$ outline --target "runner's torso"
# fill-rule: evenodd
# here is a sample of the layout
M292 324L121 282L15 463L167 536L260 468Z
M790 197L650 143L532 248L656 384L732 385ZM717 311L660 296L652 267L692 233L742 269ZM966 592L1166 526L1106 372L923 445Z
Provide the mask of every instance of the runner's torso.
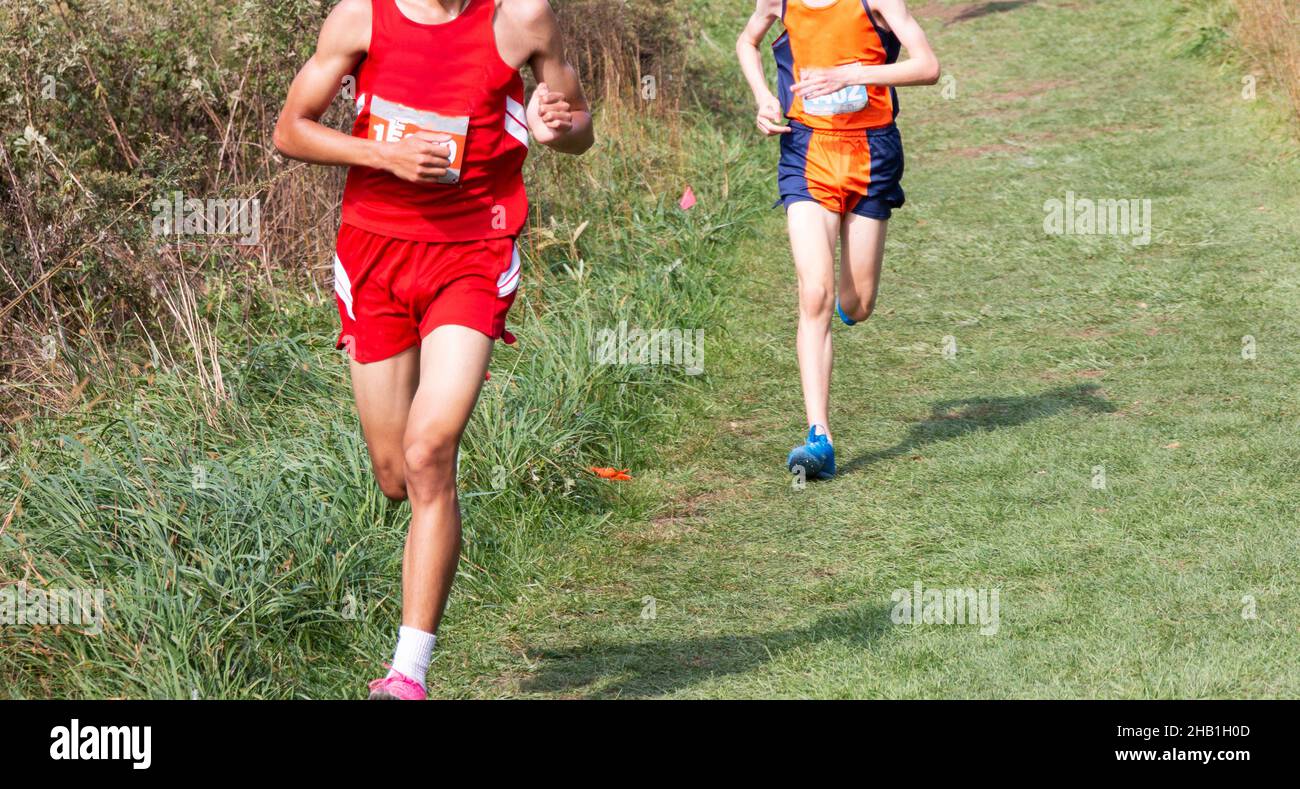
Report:
M525 223L528 209L522 174L528 143L523 82L518 70L501 59L494 32L495 0L470 0L456 19L440 24L418 23L406 17L393 0L372 0L372 26L368 53L355 70L358 114L352 130L353 136L393 142L417 131L443 132L452 135L452 167L441 183L410 183L382 170L359 166L350 168L343 198L343 222L382 235L411 240L453 242L517 236Z
M898 38L875 21L865 0L784 0L782 14L785 31L773 44L778 70L778 95L787 118L816 130L844 131L884 127L893 123L898 111L897 95L894 89L881 86L850 86L834 94L806 101L793 94L793 85L800 81L803 69L826 68L855 63L878 65L896 62L901 48Z

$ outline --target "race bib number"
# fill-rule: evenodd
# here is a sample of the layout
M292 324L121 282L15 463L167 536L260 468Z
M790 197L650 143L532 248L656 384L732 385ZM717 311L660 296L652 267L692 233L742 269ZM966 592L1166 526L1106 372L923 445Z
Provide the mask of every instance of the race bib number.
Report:
M450 163L447 173L436 182L453 185L459 182L464 161L469 120L468 116L446 116L431 112L408 107L374 96L371 101L368 139L386 142L396 142L420 131L447 134L452 139L444 144L449 148L448 158Z
M809 115L820 116L832 116L857 112L867 107L869 102L867 88L863 85L852 85L844 88L834 93L810 99L803 99L804 109Z

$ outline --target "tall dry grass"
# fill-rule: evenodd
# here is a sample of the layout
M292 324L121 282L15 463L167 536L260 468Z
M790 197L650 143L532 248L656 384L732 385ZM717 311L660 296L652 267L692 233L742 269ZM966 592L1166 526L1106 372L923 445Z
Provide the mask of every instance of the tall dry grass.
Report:
M1300 121L1300 2L1296 0L1235 0L1239 17L1238 36L1253 58L1257 60L1286 93L1296 117Z
M31 317L79 326L47 363L40 341L17 363L55 379L71 414L14 424L13 457L0 453L0 585L105 590L111 612L100 636L61 626L19 629L0 652L0 697L352 697L397 627L401 546L410 511L387 502L375 487L346 382L346 363L330 344L335 319L322 263L331 257L341 173L277 161L266 145L284 88L309 46L315 23L276 34L283 7L322 11L316 2L216 3L197 31L168 18L94 20L124 35L121 58L100 51L90 60L101 81L111 81L106 113L96 102L89 70L71 61L61 83L77 87L59 100L85 111L69 122L58 113L36 117L50 152L26 148L1 180L6 222L0 245L16 285L28 288L34 272L53 272L16 307ZM467 536L449 627L471 644L483 631L456 623L485 622L541 579L572 544L622 520L642 520L650 501L634 489L610 486L586 471L593 466L648 469L660 461L662 430L692 411L682 404L705 384L676 364L604 365L591 354L600 333L618 325L688 329L720 325L724 290L734 278L728 250L763 212L768 179L744 153L746 140L679 108L672 49L683 37L632 44L638 16L671 26L663 3L556 2L597 113L598 145L580 160L533 148L527 171L533 210L526 240L525 284L510 320L520 345L501 349L462 446L459 479ZM264 220L260 247L154 245L145 210L113 226L113 212L174 189L197 195L259 196ZM238 97L180 98L182 87L125 91L123 86L165 83L164 73L193 54L201 83L242 89ZM230 54L221 31L262 24L246 43L261 54L253 66ZM690 213L676 207L687 172L713 174ZM106 209L93 207L72 181L50 183L55 153ZM70 265L56 272L49 261L73 249L105 233ZM660 77L653 101L640 92L644 75ZM25 240L23 211L32 219L34 243ZM328 122L349 121L343 102ZM38 191L15 195L14 182ZM113 138L110 113L125 142Z
M267 299L278 309L297 292L322 301L329 295L328 279L344 172L284 161L271 146L271 131L290 79L312 50L318 28L334 0L94 0L51 4L42 0L6 0L0 21L4 34L0 48L0 165L0 424L47 410L63 411L112 393L120 376L179 358L220 397L220 375L194 338L213 333L204 326L216 309L209 289L214 279L232 278L243 285L227 295L245 315ZM665 88L678 72L685 41L673 3L647 0L559 0L555 3L573 59L599 108L628 118L653 114L663 120L652 144L664 148L676 126L676 92ZM261 232L257 245L172 243L150 235L151 201L174 191L200 198L261 200ZM536 206L531 227L543 229L571 196L570 186L580 180L576 165L537 155L530 166L548 174L530 184ZM351 124L351 103L340 98L322 121L345 130ZM641 79L649 74L660 82L654 102L644 99ZM618 121L603 129L644 136L635 123ZM178 303L161 295L185 292L195 296ZM605 140L650 148L651 141Z

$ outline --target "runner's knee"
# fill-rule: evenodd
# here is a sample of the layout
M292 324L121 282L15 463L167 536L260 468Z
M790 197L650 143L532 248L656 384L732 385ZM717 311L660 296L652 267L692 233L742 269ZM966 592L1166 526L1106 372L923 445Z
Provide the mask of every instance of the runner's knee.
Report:
M847 316L855 322L861 322L867 320L874 311L876 300L874 292L865 302L856 294L850 291L841 293L840 298L840 308Z
M386 498L395 503L400 503L408 500L408 495L404 478L400 480L389 480L381 478L379 481L379 485Z
M389 499L395 502L405 501L408 497L406 488L404 463L401 454L396 454L392 457L374 459L373 463L375 478L383 494Z
M454 486L458 436L447 434L424 437L408 446L405 451L405 486L417 495L434 489L440 486Z
M833 295L831 290L822 284L812 284L806 283L800 286L799 293L800 310L805 315L811 317L821 317L828 316L833 306Z

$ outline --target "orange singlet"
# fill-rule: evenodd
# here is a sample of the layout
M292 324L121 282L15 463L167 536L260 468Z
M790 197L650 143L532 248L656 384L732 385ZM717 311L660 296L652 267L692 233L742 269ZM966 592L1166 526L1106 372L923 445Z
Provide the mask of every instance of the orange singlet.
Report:
M804 100L792 91L809 70L855 64L878 66L896 62L902 46L896 35L875 22L866 0L784 0L782 14L785 31L772 45L778 69L778 96L792 131L781 136L781 158L777 169L782 203L787 207L798 201L812 201L837 214L852 213L885 221L905 200L901 184L904 163L902 143L894 121L899 108L894 88L877 85L851 85L829 95Z
M896 62L901 48L899 41L893 33L877 26L865 0L787 0L783 3L782 20L786 31L773 45L777 63L780 99L787 118L813 129L844 130L879 128L893 123L897 112L897 97L894 89L881 86L850 86L836 93L806 101L793 94L792 86L801 80L804 69L827 68L849 64L882 65Z

